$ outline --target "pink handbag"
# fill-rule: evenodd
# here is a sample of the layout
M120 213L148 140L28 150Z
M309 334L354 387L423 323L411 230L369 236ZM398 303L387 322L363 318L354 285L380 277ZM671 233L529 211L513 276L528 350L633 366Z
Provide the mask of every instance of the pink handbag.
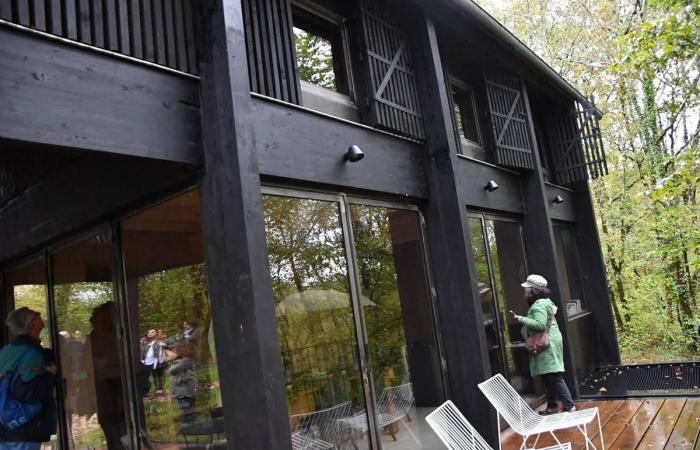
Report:
M536 355L549 348L550 344L550 339L548 331L551 326L552 321L554 317L553 315L550 315L547 324L546 328L541 332L528 336L525 342L525 346L529 353Z

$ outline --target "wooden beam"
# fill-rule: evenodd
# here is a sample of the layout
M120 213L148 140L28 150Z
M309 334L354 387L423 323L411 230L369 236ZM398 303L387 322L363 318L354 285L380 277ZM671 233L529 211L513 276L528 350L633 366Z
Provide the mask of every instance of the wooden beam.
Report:
M468 224L467 203L456 179L459 165L457 144L452 125L452 113L434 24L420 12L414 12L412 29L419 94L426 123L427 176L431 197L426 206L427 232L435 286L437 293L437 307L442 338L442 350L447 364L448 395L485 438L495 446L498 440L495 415L484 397L477 389L477 384L491 375L475 267L471 252L471 235Z
M201 184L202 222L206 245L206 260L214 330L217 342L226 344L216 348L228 445L238 448L292 449L284 386L285 382L278 338L271 280L266 259L266 239L258 165L255 152L255 144L241 0L207 0L202 2L203 40L200 64L203 137L206 168Z
M201 159L198 86L195 80L54 41L5 27L0 27L0 91L2 98L0 105L0 137L20 141L198 164Z
M428 189L425 181L424 150L421 145L364 127L337 120L333 120L312 112L275 102L254 98L252 112L255 133L257 153L261 174L285 179L321 183L338 186L342 189L362 189L418 198L428 198ZM346 163L342 158L350 145L357 145L365 152L365 158L355 163Z

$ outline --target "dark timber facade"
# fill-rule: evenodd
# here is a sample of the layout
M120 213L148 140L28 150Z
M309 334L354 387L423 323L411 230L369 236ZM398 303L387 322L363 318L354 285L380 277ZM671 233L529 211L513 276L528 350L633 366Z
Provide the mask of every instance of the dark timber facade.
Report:
M500 371L533 403L542 397L542 386L530 378L520 329L507 312L527 313L519 283L531 272L548 278L565 342L566 381L575 394L579 379L594 367L620 362L588 180L607 173L596 107L471 1L309 0L0 0L0 317L19 305L41 310L48 324L44 344L54 349L64 381L59 388L60 427L53 448L167 448L217 446L235 449L441 449L428 430L423 417L447 398L452 399L484 436L495 445L496 416L475 385ZM365 154L358 162L345 158L352 145Z

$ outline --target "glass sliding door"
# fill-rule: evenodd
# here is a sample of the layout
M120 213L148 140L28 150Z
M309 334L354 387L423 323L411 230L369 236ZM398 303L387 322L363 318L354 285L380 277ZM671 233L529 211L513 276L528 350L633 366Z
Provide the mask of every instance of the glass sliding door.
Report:
M483 316L487 347L492 373L506 373L505 357L502 345L502 323L503 318L497 305L491 264L490 263L490 247L487 240L484 222L481 217L471 217L469 221L472 243L472 249L475 265L480 298L481 308Z
M472 245L485 321L486 332L491 365L493 373L502 372L522 395L538 395L542 389L530 378L528 355L524 342L522 327L507 312L512 310L521 315L525 315L528 309L523 290L520 285L527 275L527 270L520 223L515 220L481 214L472 214L469 220L472 239Z
M351 203L350 209L355 259L359 284L358 292L363 315L371 368L377 427L383 449L417 449L438 448L432 434L428 432L423 421L425 416L444 401L439 356L432 313L431 300L421 236L420 218L417 211Z
M355 425L362 429L368 429L364 384L361 369L356 327L356 321L350 293L350 278L340 204L334 199L314 199L267 195L263 197L269 261L283 362L286 375L286 387L292 437L298 447L313 446L316 440L338 447L351 440L358 449L369 449L369 443L350 426L346 420L356 416Z
M94 235L78 243L57 251L51 255L56 324L59 331L60 366L64 380L63 414L67 429L67 442L70 449L84 449L105 448L112 450L124 449L130 441L127 423L127 409L125 403L125 374L122 347L118 331L120 327L119 311L114 300L113 277L114 247L108 232Z
M127 308L129 317L131 345L131 362L135 381L134 392L144 447L174 450L191 445L226 447L225 432L209 300L201 226L198 191L191 191L148 209L121 222L121 229Z
M264 199L269 261L283 362L287 378L287 391L292 439L296 448L418 449L439 448L423 419L428 410L440 404L444 398L439 354L436 341L430 296L424 261L419 217L416 211L366 205L334 195L310 194L270 189Z

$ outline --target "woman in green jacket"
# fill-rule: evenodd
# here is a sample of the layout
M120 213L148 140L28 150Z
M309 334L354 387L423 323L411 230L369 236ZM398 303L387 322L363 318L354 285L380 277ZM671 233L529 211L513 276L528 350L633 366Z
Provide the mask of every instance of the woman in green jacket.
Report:
M545 330L551 316L551 324L548 332L551 343L547 349L537 354L530 354L529 359L531 376L541 375L544 382L547 395L547 409L542 413L551 414L559 412L557 400L562 401L564 411L569 412L575 409L571 394L563 378L564 371L563 352L563 340L556 319L557 307L549 297L551 293L547 286L547 280L540 275L530 274L522 285L525 289L525 294L529 307L527 316L520 316L513 313L515 320L523 324L527 331L528 336L539 333Z

